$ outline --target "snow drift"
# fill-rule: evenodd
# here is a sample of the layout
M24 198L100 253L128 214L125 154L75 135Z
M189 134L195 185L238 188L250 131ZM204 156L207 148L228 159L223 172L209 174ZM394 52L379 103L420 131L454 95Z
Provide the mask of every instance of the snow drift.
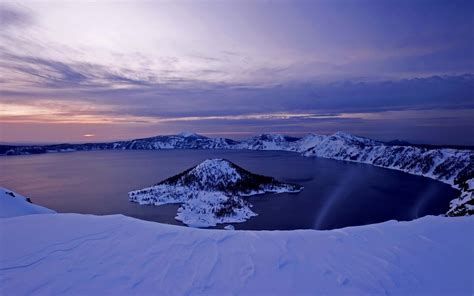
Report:
M447 218L443 217L427 217L409 222L390 221L385 223L326 231L305 230L295 231L241 231L205 230L147 222L119 215L103 216L72 214L33 215L0 220L0 232L2 239L0 245L0 295L121 295L125 294L144 295L302 295L471 295L474 261L471 235L466 239L466 233L472 233L474 217Z
M4 218L18 216L29 215L33 214L56 213L51 210L41 206L31 203L30 199L10 190L0 187L0 218Z

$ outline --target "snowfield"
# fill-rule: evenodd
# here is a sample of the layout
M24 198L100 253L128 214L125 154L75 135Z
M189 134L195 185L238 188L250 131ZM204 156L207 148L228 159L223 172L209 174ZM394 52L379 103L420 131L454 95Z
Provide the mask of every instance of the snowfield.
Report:
M39 206L29 202L27 198L17 193L4 188L0 187L0 218L5 218L26 215L35 214L56 213L51 210L44 207Z
M272 295L472 295L474 275L473 236L467 236L474 228L474 217L427 217L409 222L390 221L385 223L327 231L304 230L294 231L243 231L205 230L147 222L119 215L101 216L74 214L45 214L0 219L0 295Z

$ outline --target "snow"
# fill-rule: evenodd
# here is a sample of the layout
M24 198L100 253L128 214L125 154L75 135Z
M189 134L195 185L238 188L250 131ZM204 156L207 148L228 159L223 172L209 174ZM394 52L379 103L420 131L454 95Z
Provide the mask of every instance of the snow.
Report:
M222 159L207 159L195 167L190 173L198 177L201 184L207 184L210 182L213 184L219 184L224 181L234 184L241 179L241 177L235 168L231 166L230 162Z
M7 189L0 187L0 218L4 218L18 216L36 214L50 213L54 213L54 211L31 203L27 201L27 198L17 193Z
M261 134L256 136L241 143L237 146L238 149L261 150L292 150L297 141L289 142L285 136L278 134Z
M250 209L250 205L239 198L235 196L227 196L220 192L202 192L185 202L178 210L176 219L191 227L210 227L225 223L237 223L244 222L250 218L257 215ZM226 215L217 215L216 213L225 208L229 201L233 201L232 212Z
M326 231L305 230L289 231L237 231L205 230L147 222L119 215L103 216L72 214L44 214L0 219L0 294L5 295L162 295L401 295L472 295L474 274L473 236L465 233L472 233L474 217L427 217L409 222L390 221L385 223Z
M471 179L467 181L468 190L474 190L474 179Z
M175 219L191 227L211 227L221 223L234 223L243 222L252 217L258 215L250 209L250 205L239 198L235 196L230 196L218 191L206 191L184 186L159 185L151 187L129 193L129 200L144 205L150 204L158 206L164 204L179 203L183 204L178 209ZM233 210L225 215L217 215L222 209L229 206Z
M292 151L303 152L315 146L320 144L325 138L326 136L315 134L309 134L299 140L298 141L296 145L291 149Z
M201 137L201 136L195 133L187 131L186 131L179 133L178 136L185 137L185 138L192 137Z

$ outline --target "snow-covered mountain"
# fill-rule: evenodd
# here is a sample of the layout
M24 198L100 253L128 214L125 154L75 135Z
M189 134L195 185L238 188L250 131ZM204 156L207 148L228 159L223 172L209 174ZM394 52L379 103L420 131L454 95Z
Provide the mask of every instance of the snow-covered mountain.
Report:
M298 142L301 138L290 137L278 134L261 134L251 138L247 140L241 142L236 148L237 149L262 150L292 150Z
M220 138L210 138L200 135L192 133L181 133L181 134L169 136L160 136L148 138L133 140L125 143L125 145L118 145L115 149L132 149L143 150L166 149L228 149L239 143L230 139Z
M474 214L474 206L473 189L469 187L468 182L472 182L474 175L474 151L468 150L442 149L429 149L410 146L392 146L363 138L337 134L327 137L309 149L299 151L305 156L313 156L339 160L357 162L370 164L385 168L399 170L408 173L428 177L449 184L455 188L461 190L461 196L451 202L451 206L448 215L470 215Z
M447 215L453 216L468 215L474 215L474 184L474 168L474 150L444 149L432 149L407 145L399 146L345 133L338 132L332 135L324 135L310 134L298 140L286 140L284 136L278 135L273 136L256 137L255 141L249 141L255 145L247 145L247 149L262 150L281 150L298 152L307 157L318 157L364 163L386 168L398 170L408 173L428 177L448 184L461 191L460 197L452 201ZM242 148L246 148L245 144Z
M311 134L306 136L299 140L295 146L294 151L303 152L302 153L315 148L323 154L329 153L330 155L334 154L343 153L347 147L351 147L360 148L367 146L374 146L383 145L383 143L370 139L362 137L356 136L346 133L338 132L332 135L323 135Z
M341 132L331 135L324 135L310 134L302 138L289 137L277 134L263 134L241 142L223 138L210 138L192 133L182 133L177 135L152 137L148 138L108 143L78 144L67 144L40 146L0 146L0 155L14 155L69 151L105 150L112 149L139 149L144 150L167 149L239 149L262 150L280 150L297 152L309 157L320 157L332 159L365 163L427 177L446 183L461 191L460 197L452 201L448 215L474 215L474 205L473 188L468 186L474 178L474 150L444 149L409 145L405 143L399 145L395 142L385 143Z
M0 155L20 155L37 154L57 152L86 151L107 150L150 150L173 149L232 149L240 143L231 139L221 138L210 138L193 133L182 133L177 135L168 135L137 139L126 141L120 141L105 143L66 144L42 145L15 146L7 145L0 145Z
M278 181L271 177L254 174L225 159L208 159L196 166L182 173L168 179L157 185L180 186L190 187L197 190L214 191L220 191L229 194L244 196L259 194L267 192L284 192L299 191L301 186L290 184L285 184Z
M151 187L129 192L129 200L137 203L159 205L170 203L184 203L179 209L176 219L190 226L201 227L214 226L218 223L231 223L242 222L257 214L250 210L251 205L240 197L271 192L298 192L303 188L294 184L288 184L282 183L272 178L251 173L227 160L221 159L208 159L196 166L163 181Z
M285 143L280 140L275 142L271 150L286 150L299 152L308 157L318 157L371 164L390 169L400 170L412 174L428 177L451 185L462 192L461 197L453 201L448 215L474 215L474 207L473 188L468 184L473 184L474 176L474 151L470 150L444 149L433 149L411 146L397 146L392 143L388 145L382 142L341 132L330 135L324 135L310 134L296 141L290 141Z
M308 149L317 145L327 137L326 135L320 135L312 133L309 134L299 139L288 149L289 151L300 152L305 151Z

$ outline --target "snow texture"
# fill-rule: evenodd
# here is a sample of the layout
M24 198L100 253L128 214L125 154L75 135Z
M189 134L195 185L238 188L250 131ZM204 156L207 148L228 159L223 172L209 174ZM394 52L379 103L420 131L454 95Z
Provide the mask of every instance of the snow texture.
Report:
M384 223L326 231L305 230L289 231L238 231L204 230L147 222L119 215L101 216L74 214L47 214L0 219L0 295L246 295L472 295L474 273L473 236L465 233L472 233L474 217L428 217L408 222L389 221Z
M27 198L15 192L8 190L4 188L0 187L0 218L4 218L18 216L28 215L35 214L54 213L54 211L34 204Z

